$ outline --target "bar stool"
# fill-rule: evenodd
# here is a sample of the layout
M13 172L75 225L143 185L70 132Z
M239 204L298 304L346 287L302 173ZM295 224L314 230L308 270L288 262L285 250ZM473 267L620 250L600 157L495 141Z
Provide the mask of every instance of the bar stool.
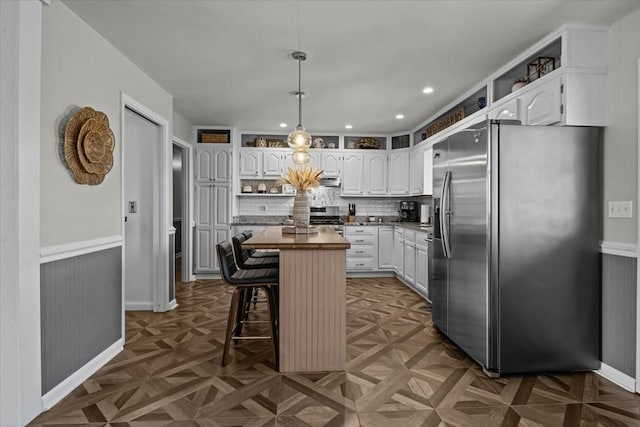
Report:
M251 257L257 258L268 257L279 257L279 252L278 250L274 251L260 250L252 249L248 249L249 255ZM252 232L247 231L243 233L246 239L245 240L249 239L253 236ZM238 238L239 235L234 236Z
M250 256L249 250L243 247L242 243L248 239L244 233L240 233L232 237L233 248L237 265L241 269L279 268L279 256L264 256L254 257Z
M243 270L238 269L234 257L232 246L230 242L224 242L216 245L222 279L226 284L235 288L233 294L229 313L222 359L222 366L226 366L231 341L241 339L271 339L275 359L276 369L279 365L278 334L277 327L278 310L275 290L278 284L279 276L278 270L274 268ZM269 320L271 328L270 336L240 336L242 325L245 320L244 307L247 295L251 293L254 288L263 290L267 298Z

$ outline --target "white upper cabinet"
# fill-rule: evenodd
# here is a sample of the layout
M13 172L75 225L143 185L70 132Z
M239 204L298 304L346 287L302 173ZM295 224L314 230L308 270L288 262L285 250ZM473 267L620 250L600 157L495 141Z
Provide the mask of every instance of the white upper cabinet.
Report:
M321 153L321 166L324 171L324 176L329 177L337 177L341 176L342 166L342 157L339 152L330 152L328 153ZM316 154L315 152L311 154Z
M364 183L367 195L387 195L387 157L386 153L366 153L364 156Z
M282 173L286 159L285 153L278 151L263 151L262 156L262 175L265 177L278 177L282 175Z
M410 172L409 174L410 163L409 159L410 153L409 151L404 151L402 152L392 152L389 156L389 194L394 195L409 195L410 193L409 186L410 188Z
M428 148L430 149L425 150L423 156L424 161L423 164L423 195L433 195L433 175L432 177L433 169L433 148Z
M523 111L522 123L526 125L548 125L560 122L562 120L561 97L561 80L559 76L550 80L523 94L521 98Z
M239 158L239 172L240 176L251 177L257 177L261 175L262 171L262 152L259 150L241 150Z
M348 195L358 196L364 194L364 153L346 153L343 157L342 189L342 195Z
M229 145L220 146L212 144L198 144L195 150L195 178L196 182L210 182L214 181L227 182L231 180L231 153Z
M520 120L520 99L516 98L509 101L490 110L488 114L489 119L502 120Z
M422 150L415 150L411 153L410 166L410 190L412 195L422 195L424 190L424 156Z

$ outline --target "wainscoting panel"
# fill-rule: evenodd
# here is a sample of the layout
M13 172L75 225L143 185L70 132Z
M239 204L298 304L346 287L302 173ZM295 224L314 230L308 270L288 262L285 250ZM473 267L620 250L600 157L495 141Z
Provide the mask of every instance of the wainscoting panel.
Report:
M42 358L42 391L43 395L67 378L121 338L122 330L122 279L121 246L41 264L41 308Z
M603 269L602 292L602 362L630 376L635 378L636 316L636 258L606 254L602 254Z

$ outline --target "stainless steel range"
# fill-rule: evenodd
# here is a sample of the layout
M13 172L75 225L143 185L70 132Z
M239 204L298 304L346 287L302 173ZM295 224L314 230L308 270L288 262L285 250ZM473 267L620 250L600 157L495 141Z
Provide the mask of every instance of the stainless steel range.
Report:
M310 225L330 225L338 234L343 235L343 226L344 222L342 218L339 214L339 210L338 206L323 206L319 207L310 207Z

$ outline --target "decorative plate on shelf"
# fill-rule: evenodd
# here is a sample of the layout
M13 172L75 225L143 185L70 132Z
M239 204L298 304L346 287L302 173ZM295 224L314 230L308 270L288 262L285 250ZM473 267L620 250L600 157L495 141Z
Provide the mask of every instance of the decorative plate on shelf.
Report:
M371 137L364 137L359 139L358 144L359 148L364 149L376 149L380 148L380 142L378 139Z

